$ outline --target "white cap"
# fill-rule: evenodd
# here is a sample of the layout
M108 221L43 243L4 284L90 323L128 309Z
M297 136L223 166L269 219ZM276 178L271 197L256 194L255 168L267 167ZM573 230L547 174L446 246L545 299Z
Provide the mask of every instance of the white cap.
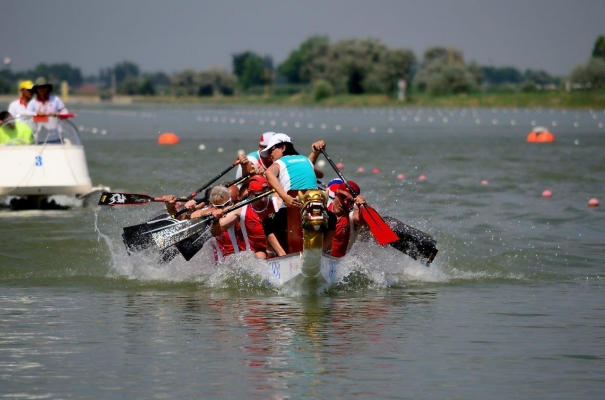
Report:
M265 132L260 136L259 143L260 146L267 146L268 143L270 139L275 133L276 132Z
M270 151L272 147L278 144L283 143L291 143L291 138L288 136L282 133L277 133L272 136L267 144L266 148L259 153L263 157L267 157L270 155Z

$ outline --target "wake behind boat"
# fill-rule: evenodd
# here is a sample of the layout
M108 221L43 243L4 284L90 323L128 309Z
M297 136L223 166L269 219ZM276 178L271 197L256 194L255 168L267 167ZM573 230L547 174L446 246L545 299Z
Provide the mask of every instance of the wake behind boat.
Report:
M94 192L88 170L85 153L77 127L63 116L59 117L41 116L43 117L19 117L5 121L0 128L4 134L4 139L0 146L0 196L12 196L11 205L15 208L54 208L48 198L53 195L75 195L80 196Z

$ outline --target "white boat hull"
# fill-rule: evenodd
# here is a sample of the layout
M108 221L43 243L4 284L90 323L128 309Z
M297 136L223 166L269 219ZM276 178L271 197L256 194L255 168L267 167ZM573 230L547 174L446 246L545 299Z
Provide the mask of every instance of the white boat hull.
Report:
M84 149L82 145L63 144L59 145L41 145L7 146L0 147L0 195L22 196L39 195L54 195L58 194L73 195L82 194L91 190L92 184L88 171Z
M313 276L303 273L303 265L304 261L302 255L294 254L270 259L266 261L269 269L278 282L280 286L303 288L313 288L313 287L326 289L334 283L338 275L338 271L341 261L341 259L322 254L319 257L319 273Z

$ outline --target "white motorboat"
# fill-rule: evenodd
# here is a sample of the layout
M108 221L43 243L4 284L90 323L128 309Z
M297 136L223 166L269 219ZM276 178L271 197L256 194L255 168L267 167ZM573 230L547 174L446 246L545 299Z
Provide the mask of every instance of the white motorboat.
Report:
M4 143L0 144L0 196L14 196L40 200L52 195L81 195L91 192L92 186L88 170L85 153L77 128L64 117L19 117L12 120L5 121L0 128L4 130L19 128L21 132L20 136L7 141L4 135ZM22 132L31 129L31 138L24 140Z

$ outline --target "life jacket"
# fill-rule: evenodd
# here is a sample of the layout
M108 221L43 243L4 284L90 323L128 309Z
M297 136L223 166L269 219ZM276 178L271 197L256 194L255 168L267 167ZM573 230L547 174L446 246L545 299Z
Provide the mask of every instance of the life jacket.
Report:
M262 225L265 218L271 214L277 212L279 209L277 198L270 198L265 209L259 212L253 209L250 204L243 206L240 215L239 223L245 244L245 250L251 250L255 252L266 252L266 235Z
M355 211L351 210L348 215L344 215L340 217L337 217L336 229L332 239L331 250L330 255L337 258L343 257L350 249L356 240L360 229L354 229L353 212ZM332 212L333 204L330 204L329 210Z
M232 254L236 254L246 249L246 242L243 236L239 221L236 221L234 225L214 238L215 240L211 241L216 263L222 263L225 257Z

